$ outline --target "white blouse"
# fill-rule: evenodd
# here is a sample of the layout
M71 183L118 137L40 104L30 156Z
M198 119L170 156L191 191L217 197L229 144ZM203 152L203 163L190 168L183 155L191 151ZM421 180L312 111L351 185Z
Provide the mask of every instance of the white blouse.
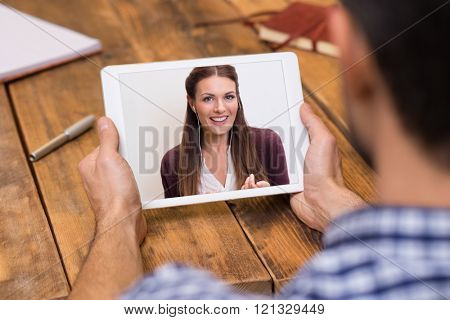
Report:
M199 188L200 194L205 194L223 192L237 190L235 172L230 150L232 148L228 148L227 153L227 173L224 187L217 179L209 170L206 165L204 158L203 161L200 176L200 183Z

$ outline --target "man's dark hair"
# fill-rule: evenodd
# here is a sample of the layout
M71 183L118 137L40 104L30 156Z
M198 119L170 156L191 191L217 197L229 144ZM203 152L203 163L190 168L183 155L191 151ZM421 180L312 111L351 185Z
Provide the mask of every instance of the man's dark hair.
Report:
M396 105L397 112L406 130L414 135L435 160L449 170L450 167L450 0L342 0L341 2L365 36L370 47L374 52L375 60L390 90Z

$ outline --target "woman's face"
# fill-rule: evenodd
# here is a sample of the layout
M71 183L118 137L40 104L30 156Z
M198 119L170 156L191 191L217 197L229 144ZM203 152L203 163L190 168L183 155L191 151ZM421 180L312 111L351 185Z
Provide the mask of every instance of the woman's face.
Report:
M223 135L228 133L233 126L238 108L238 101L235 82L226 77L212 76L202 80L197 83L195 100L188 98L191 106L195 107L198 116L203 130L216 135Z

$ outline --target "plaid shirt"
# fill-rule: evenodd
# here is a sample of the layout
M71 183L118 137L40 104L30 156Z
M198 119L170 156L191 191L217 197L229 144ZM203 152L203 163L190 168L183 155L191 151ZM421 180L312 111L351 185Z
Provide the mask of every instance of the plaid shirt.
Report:
M332 222L323 237L325 249L314 257L281 292L278 298L287 299L450 299L450 210L400 207L380 207L361 210L344 215ZM217 280L211 275L203 271L172 264L159 268L153 275L149 275L121 297L125 299L228 299L259 298L263 297L242 296L234 292L232 288Z

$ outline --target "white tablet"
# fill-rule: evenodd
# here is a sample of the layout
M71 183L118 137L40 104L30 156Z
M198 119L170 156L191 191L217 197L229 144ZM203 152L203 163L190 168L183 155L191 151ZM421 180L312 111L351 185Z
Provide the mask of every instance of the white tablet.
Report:
M129 163L136 179L140 194L143 208L156 208L303 191L303 159L309 144L308 135L300 120L299 111L303 98L297 55L290 53L263 54L220 57L190 60L109 66L102 69L101 74L106 115L114 121L120 136L119 152Z

